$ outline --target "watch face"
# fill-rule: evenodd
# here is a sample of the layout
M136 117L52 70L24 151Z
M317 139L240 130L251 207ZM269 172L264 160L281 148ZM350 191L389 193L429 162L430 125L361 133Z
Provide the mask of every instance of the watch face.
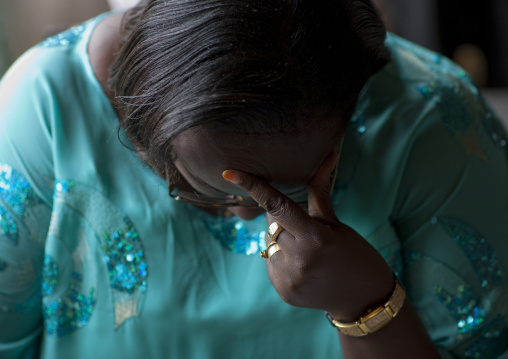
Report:
M374 332L389 323L392 318L391 317L383 308L382 310L378 312L376 311L370 314L373 314L367 318L363 320L363 324L368 328L369 332Z

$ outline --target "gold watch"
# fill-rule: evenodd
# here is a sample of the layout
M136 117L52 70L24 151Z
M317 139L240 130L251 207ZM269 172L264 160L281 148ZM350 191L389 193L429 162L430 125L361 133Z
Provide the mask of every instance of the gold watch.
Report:
M338 331L346 335L355 337L362 336L375 332L387 325L399 312L402 307L406 297L406 293L397 280L395 282L395 288L389 300L383 305L369 311L358 320L358 321L350 323L343 323L332 318L330 314L326 313L327 318Z

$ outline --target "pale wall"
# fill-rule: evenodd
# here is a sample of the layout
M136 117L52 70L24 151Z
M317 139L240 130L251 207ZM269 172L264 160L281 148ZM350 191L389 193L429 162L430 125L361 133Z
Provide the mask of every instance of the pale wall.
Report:
M108 10L109 8L106 0L0 0L0 23L1 27L0 31L3 31L5 43L5 56L11 61L20 56L25 50L39 42L51 33L81 22L100 13Z

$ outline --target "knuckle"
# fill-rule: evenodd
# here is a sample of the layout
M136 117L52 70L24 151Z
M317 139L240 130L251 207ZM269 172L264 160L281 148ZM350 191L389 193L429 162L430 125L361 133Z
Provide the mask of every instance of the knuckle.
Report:
M289 212L290 208L288 202L284 198L280 197L271 196L271 197L266 198L265 202L264 200L265 209L271 214L275 217L279 217L283 216Z
M291 276L286 280L285 287L285 296L294 303L297 303L301 293L302 289L303 282L302 278L299 273L298 274Z
M284 296L286 295L281 295L282 300L287 304L292 306L299 307L299 302L290 297Z

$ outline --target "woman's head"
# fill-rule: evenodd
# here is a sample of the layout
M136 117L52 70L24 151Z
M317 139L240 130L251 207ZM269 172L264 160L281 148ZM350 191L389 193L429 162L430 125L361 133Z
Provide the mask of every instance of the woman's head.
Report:
M181 134L192 128L198 128L214 139L227 134L241 136L256 134L259 141L266 141L271 137L309 135L317 137L332 136L338 141L355 107L359 92L369 77L386 63L388 55L384 45L385 29L369 1L363 0L149 0L143 2L126 17L126 38L112 69L112 89L122 104L120 111L126 133L145 151L148 162L162 174L166 168L174 169L175 152L172 143Z

